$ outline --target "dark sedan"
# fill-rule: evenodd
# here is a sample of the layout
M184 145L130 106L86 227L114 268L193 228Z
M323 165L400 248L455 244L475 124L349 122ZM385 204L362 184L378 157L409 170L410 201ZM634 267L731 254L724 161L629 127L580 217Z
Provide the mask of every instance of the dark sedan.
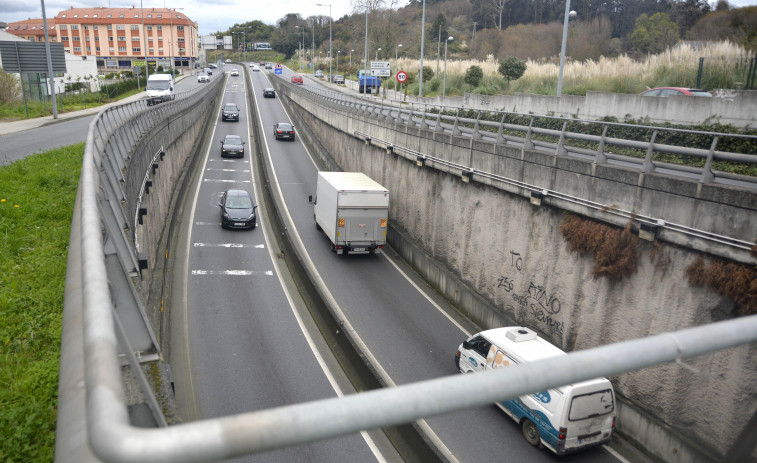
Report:
M228 103L224 105L222 112L222 120L225 121L229 120L234 121L239 121L239 110L236 104L232 103Z
M274 123L274 128L273 132L276 140L283 139L291 139L293 142L295 139L295 133L294 126L288 123L284 122Z
M265 88L263 92L264 97L267 98L275 98L275 92L274 88Z
M221 226L224 228L254 229L256 226L256 215L255 211L258 206L253 204L252 198L248 192L244 190L231 189L224 192L219 203L221 210Z
M222 147L221 153L222 157L244 157L244 147L245 143L240 136L236 135L226 135L224 139L221 141Z

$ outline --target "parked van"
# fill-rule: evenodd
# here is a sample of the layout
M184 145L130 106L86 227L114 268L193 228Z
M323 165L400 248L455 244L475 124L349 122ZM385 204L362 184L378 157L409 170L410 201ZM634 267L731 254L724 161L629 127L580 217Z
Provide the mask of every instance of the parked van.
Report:
M558 455L562 455L609 442L614 431L615 413L615 399L613 387L607 379L599 378L527 395L495 404L520 425L525 439L533 446L543 445ZM470 337L460 345L455 357L455 364L462 373L481 372L535 361L567 354L537 335L534 331L524 327L503 327L480 332Z
M171 74L153 74L148 77L146 87L147 99L147 104L150 105L158 104L165 101L169 101L175 99L174 88L174 82Z

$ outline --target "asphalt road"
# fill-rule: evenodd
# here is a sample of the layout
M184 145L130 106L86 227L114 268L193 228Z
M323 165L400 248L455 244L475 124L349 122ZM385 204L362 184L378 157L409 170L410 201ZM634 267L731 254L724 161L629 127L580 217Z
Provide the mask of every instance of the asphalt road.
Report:
M176 289L171 307L171 366L176 382L176 397L180 415L186 421L216 417L331 397L349 392L327 348L311 338L309 324L293 293L280 280L284 275L270 246L265 224L258 220L258 227L252 230L225 230L220 227L219 197L225 189L242 187L256 196L256 187L251 167L244 78L242 74L238 77L229 77L222 103L235 102L240 109L240 122L222 122L218 111L213 138L192 191L184 205L182 217L184 250L176 249L185 259L175 267ZM398 457L381 432L360 433L320 442L239 458L234 461L302 461L323 462L346 461L396 461ZM226 134L237 134L247 141L245 157L241 159L228 159L220 157L220 141ZM212 78L221 78L215 72Z
M389 253L377 256L338 256L330 250L328 238L316 229L313 217L313 207L306 199L315 194L317 170L305 148L298 140L294 143L273 140L271 129L274 122L291 120L277 100L262 98L262 88L268 86L267 79L283 78L289 80L292 72L287 69L281 77L263 72L251 72L252 84L260 109L262 127L279 186L284 196L287 208L314 264L345 315L381 366L396 384L404 384L458 373L453 361L456 348L475 328L463 321L433 292ZM427 422L455 459L462 462L485 461L499 461L506 455L509 462L572 461L592 462L621 461L611 451L602 447L559 459L548 451L532 448L524 439L518 426L495 407L491 406L430 418ZM305 79L307 85L313 85L312 81Z

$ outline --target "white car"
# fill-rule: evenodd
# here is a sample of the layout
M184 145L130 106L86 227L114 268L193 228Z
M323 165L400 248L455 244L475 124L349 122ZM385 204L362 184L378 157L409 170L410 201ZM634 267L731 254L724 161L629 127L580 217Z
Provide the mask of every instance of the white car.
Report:
M323 78L324 76L324 74L322 70L316 70L314 76L314 77L319 78Z
M239 76L239 71L236 69L232 69L230 72L230 76Z
M210 77L204 72L198 74L197 79L198 83L205 83L210 82Z
M333 79L333 82L334 84L343 85L345 84L345 80L343 75L335 75Z
M260 70L259 66L255 65L251 65L252 67L252 71L255 72L255 71L259 72Z
M226 63L231 63L231 60L230 59L226 59L225 62Z

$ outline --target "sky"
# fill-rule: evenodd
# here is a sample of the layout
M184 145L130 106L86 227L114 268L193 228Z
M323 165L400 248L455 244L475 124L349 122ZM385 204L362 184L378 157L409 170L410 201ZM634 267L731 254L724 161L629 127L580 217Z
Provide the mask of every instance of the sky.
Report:
M315 15L329 16L329 6L317 6L318 0L211 0L207 1L189 0L141 0L144 8L152 7L183 8L182 12L189 18L198 23L200 35L206 35L219 31L225 31L236 23L241 23L256 20L272 25L289 13L298 13L304 18ZM8 23L33 18L42 18L41 1L15 0L0 0L0 21ZM138 0L45 0L47 17L51 18L61 11L72 7L129 7L133 5L138 8L140 4ZM331 3L331 14L336 20L351 12L350 0L320 0ZM739 7L757 4L757 0L728 0L731 5Z

